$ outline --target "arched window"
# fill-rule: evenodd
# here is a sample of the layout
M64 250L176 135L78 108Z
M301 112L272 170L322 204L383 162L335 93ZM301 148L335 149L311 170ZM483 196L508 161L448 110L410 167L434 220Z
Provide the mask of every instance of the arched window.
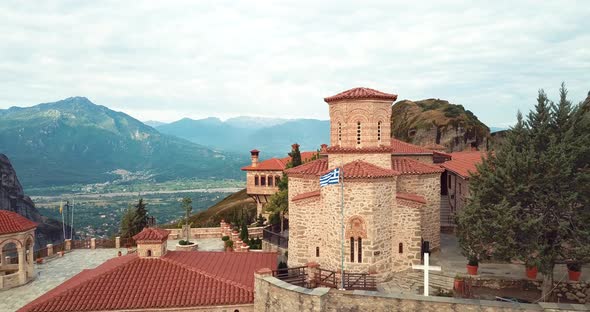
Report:
M357 259L358 263L362 263L362 238L359 237L358 240L358 257Z
M360 145L361 143L361 122L359 122L361 121L357 122L357 145Z
M316 257L319 257L320 255L320 248L318 247L316 247Z
M398 253L402 254L403 252L403 243L399 243L398 249Z
M256 175L254 181L255 186L258 186L259 184L259 177L260 176Z
M338 122L338 133L337 131L338 139L338 145L341 145L342 137L342 127L341 122Z
M355 252L354 243L354 238L352 237L350 237L350 262L354 262L354 256Z
M148 249L147 252L147 257L151 257L152 255L152 251Z
M381 133L382 123L380 120L377 125L377 137L378 143L381 143Z
M260 178L260 182L261 186L266 186L266 176L261 176Z
M268 186L271 187L273 186L273 180L272 176L268 176L267 178L268 180Z
M18 254L18 250L17 245L13 242L11 242L3 246L2 251L2 257L3 265L12 264L19 264L18 259L19 261Z

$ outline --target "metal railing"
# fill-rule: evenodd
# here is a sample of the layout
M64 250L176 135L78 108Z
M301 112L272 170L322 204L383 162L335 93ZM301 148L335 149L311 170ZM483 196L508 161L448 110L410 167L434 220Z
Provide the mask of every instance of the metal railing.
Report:
M278 246L282 248L288 249L288 237L282 235L278 233L276 233L266 229L264 229L263 232L263 240L266 241L271 244Z
M273 271L272 274L275 277L290 284L300 286L300 287L311 288L307 281L307 267L301 266L302 267L286 268L278 269Z

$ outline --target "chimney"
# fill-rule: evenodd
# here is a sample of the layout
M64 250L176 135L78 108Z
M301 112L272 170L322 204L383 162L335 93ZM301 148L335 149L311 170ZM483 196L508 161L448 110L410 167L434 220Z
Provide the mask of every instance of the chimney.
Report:
M292 151L293 151L299 148L300 145L296 143L295 143L291 145L292 147Z
M255 149L250 151L251 155L251 167L257 167L259 158L259 151Z
M321 144L320 153L326 153L327 151L327 146L328 148L327 144Z

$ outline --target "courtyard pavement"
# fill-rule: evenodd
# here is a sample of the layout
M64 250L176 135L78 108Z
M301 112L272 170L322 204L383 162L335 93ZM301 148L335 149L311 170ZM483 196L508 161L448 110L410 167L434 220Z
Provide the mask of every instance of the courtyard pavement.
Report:
M35 264L37 278L33 281L25 285L0 292L0 311L5 312L15 311L50 290L84 270L94 268L111 258L116 257L119 250L125 255L127 252L126 248L117 249L113 248L107 249L76 249L68 253L63 257L52 258L42 265ZM199 251L223 251L223 242L219 239L199 239L197 241ZM168 250L174 250L178 240L168 240Z

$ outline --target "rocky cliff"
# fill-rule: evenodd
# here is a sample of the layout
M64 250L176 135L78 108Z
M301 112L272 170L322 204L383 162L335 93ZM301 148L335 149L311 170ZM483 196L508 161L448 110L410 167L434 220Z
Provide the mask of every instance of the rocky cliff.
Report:
M484 150L490 134L489 128L484 124L471 112L460 105L452 104L447 101L438 99L428 99L418 101L402 100L393 105L391 122L392 136L417 145L426 146L442 145L447 152L459 151L476 147Z
M12 211L17 213L33 221L39 223L36 233L36 249L43 247L47 244L57 242L63 240L63 232L61 223L57 221L42 216L35 207L31 199L23 193L23 189L9 160L4 154L0 154L0 209Z

